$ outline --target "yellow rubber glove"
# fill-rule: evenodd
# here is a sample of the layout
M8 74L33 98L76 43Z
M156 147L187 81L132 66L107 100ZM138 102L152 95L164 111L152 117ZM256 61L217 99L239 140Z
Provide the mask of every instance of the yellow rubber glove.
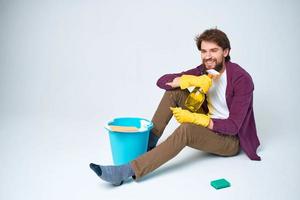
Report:
M198 125L200 125L206 127L208 126L210 121L210 117L204 114L197 113L193 113L187 110L183 109L180 107L174 107L176 108L171 107L170 108L172 111L174 116L179 123L192 123Z
M188 75L182 75L179 82L180 86L181 89L185 89L191 86L200 87L203 91L206 94L209 89L210 88L212 84L212 80L209 76L205 75L198 76Z

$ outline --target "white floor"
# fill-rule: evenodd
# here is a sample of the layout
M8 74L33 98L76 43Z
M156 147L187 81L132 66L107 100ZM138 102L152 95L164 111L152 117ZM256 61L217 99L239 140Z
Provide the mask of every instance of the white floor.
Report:
M265 134L261 133L261 145L259 152L262 158L261 162L251 161L243 153L235 157L229 158L217 157L188 148L184 149L178 156L138 182L130 181L119 187L114 187L100 180L89 168L89 162L105 164L112 164L108 135L102 126L106 123L95 120L71 120L36 118L7 118L2 120L0 131L2 140L0 142L0 178L1 182L0 189L0 199L11 200L28 199L32 200L65 199L144 199L222 199L273 199L300 199L300 193L298 188L299 176L299 137L296 132L286 132L282 130L273 130ZM210 181L224 177L231 182L232 187L220 190L216 190L210 186ZM167 128L164 138L169 134L176 124L172 121L171 125Z

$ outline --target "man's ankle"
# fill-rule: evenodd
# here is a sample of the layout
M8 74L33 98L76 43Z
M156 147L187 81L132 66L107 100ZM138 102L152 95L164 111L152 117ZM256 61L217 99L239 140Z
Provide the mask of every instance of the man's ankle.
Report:
M158 136L154 134L150 131L148 145L147 151L149 151L156 147L158 141L160 137L161 136Z

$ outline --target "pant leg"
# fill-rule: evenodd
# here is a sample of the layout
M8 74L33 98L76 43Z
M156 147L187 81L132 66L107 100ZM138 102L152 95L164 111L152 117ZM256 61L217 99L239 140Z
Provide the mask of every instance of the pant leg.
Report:
M180 107L185 108L185 101L188 95L189 95L189 91L187 90L182 90L178 87L177 89L166 91L163 96L152 119L151 121L152 121L154 125L152 130L150 131L154 134L159 137L161 136L163 132L173 115L171 109L170 111L170 107Z
M146 153L130 163L135 173L136 178L139 178L151 172L177 155L185 146L189 146L196 149L215 154L225 156L232 156L237 154L239 150L239 139L235 136L221 135L201 126L189 123L182 123L170 136L162 143L152 150Z

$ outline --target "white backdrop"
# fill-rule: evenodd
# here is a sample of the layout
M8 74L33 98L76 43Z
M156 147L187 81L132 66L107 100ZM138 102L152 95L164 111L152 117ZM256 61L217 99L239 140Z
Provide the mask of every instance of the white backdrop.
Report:
M208 28L217 27L226 32L231 41L232 49L231 53L232 61L240 64L251 74L255 83L255 108L259 127L266 129L270 126L280 126L294 127L297 114L296 104L299 93L296 87L299 83L297 79L298 71L297 52L300 42L299 14L297 12L300 4L296 1L266 1L262 4L257 1L234 1L207 3L203 1L159 1L155 3L150 1L27 1L1 1L1 36L0 58L1 74L1 116L42 116L95 117L104 118L121 114L151 115L162 92L155 85L156 81L162 74L181 71L197 66L200 62L200 56L194 41L195 36Z
M297 133L299 89L299 74L300 18L299 14L300 2L296 0L257 0L245 1L231 0L225 1L177 0L155 1L88 0L84 1L74 0L51 1L39 0L18 1L14 0L8 1L0 0L0 156L2 163L0 192L1 199L12 199L18 197L17 193L13 193L13 184L19 184L19 180L13 171L20 169L15 165L24 156L16 153L22 149L28 153L37 152L44 145L51 147L52 143L47 143L49 137L76 138L69 153L81 145L82 133L96 140L106 121L114 117L125 116L138 116L150 119L163 93L156 85L157 79L163 74L187 70L200 64L200 55L196 47L194 39L196 35L209 28L217 27L227 33L232 45L231 55L232 61L238 63L250 73L255 83L254 106L257 125L263 148L267 148L278 137L300 139ZM98 144L92 140L86 140L84 146L94 146L93 150L81 153L81 157L90 156ZM54 136L53 133L63 125L77 127L65 135L63 129ZM299 143L294 140L295 150L299 150ZM20 167L27 166L25 160ZM81 134L71 135L78 130Z

